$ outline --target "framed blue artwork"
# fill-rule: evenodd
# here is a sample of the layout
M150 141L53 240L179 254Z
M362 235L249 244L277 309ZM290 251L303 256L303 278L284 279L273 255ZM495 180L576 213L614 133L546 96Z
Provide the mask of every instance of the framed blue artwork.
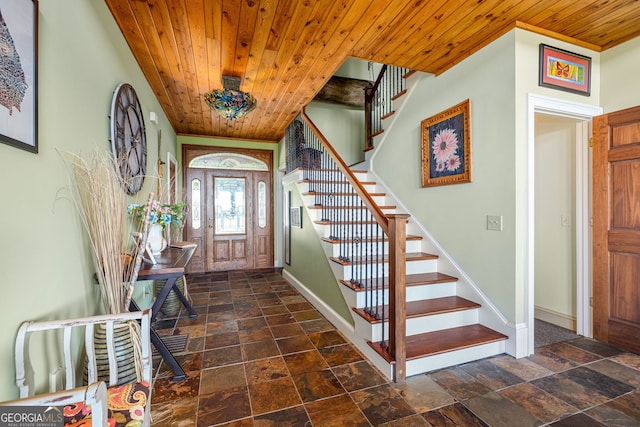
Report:
M470 102L469 98L461 103L442 112L426 119L421 122L422 187L426 187L471 182L471 151L470 128Z

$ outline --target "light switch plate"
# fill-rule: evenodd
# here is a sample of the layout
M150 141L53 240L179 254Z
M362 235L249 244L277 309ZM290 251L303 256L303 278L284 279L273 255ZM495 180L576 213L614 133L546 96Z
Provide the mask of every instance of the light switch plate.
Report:
M492 215L487 215L487 230L496 231L502 231L502 216Z

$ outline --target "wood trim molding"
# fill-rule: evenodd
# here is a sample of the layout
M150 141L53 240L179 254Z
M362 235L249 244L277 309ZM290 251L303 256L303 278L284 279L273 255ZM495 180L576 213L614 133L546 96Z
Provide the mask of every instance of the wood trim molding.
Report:
M217 153L230 153L241 154L261 160L267 164L270 172L274 169L273 160L273 150L268 150L241 148L214 146L184 145L182 147L183 154L182 157L183 169L187 169L190 162L195 158L202 155Z
M519 21L515 21L513 28L517 28L529 31L538 34L549 37L578 46L592 50L597 52L601 52L603 50L600 46L582 41L581 40L548 30L532 25Z

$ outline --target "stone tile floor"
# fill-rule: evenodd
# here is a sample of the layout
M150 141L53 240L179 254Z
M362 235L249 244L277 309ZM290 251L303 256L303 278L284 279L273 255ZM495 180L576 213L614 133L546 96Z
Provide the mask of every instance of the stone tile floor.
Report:
M243 271L192 275L187 278L190 297L199 315L192 320L184 310L174 317L162 317L153 324L161 335L188 335L185 350L176 356L187 374L187 380L174 383L166 364L156 359L152 404L153 426L316 426L393 426L397 427L440 426L485 426L500 427L543 426L640 426L640 357L588 338L580 338L537 348L535 355L520 359L502 355L408 378L405 384L397 385L389 382L316 310L276 271Z

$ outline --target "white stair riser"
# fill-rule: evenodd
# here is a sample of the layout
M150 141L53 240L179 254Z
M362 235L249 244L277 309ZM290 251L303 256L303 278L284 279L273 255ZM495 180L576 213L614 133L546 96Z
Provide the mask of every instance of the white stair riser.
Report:
M450 282L416 286L408 286L406 292L407 296L406 300L409 302L414 301L452 296L456 295L457 286L455 281Z
M307 211L312 221L317 221L322 219L324 213L322 209L314 207L307 210ZM390 214L399 213L397 209L382 209L383 213L386 215ZM338 215L340 216L339 220L345 220L342 217L343 213L339 211ZM349 220L351 219L350 214L347 213L346 219Z
M446 328L451 328L471 325L478 322L478 309L472 309L453 312L407 319L406 324L407 331L406 335L408 336L437 331ZM383 327L382 323L372 324L370 336L372 341L376 342L382 340L382 335ZM388 322L384 323L384 335L388 338Z
M506 340L494 342L475 346L467 348L426 357L407 361L406 372L407 377L439 369L485 358L500 354L505 353L506 349Z
M428 260L421 260L407 261L406 266L406 273L407 275L424 273L429 272L437 272L437 263L438 265L437 259L430 259Z
M388 276L388 264L386 263L376 269L371 266L344 266L330 260L331 269L338 280L351 280L355 277L364 279L372 277L374 272L379 272L379 276L382 277ZM408 261L406 263L406 268L407 274L417 274L437 271L437 259L428 260ZM354 268L356 269L355 274L353 268Z
M331 205L342 205L349 204L353 203L352 199L342 195L334 196ZM375 195L371 196L374 202L379 206L394 205L383 195ZM312 206L316 204L316 199L314 195L304 194L303 196L303 200L306 206ZM325 199L320 198L321 203Z
M336 279L341 280L351 280L353 277L353 273L352 266L345 266L341 265L334 261L330 261L329 263ZM380 277L388 276L388 265L384 264L380 273ZM372 276L370 273L367 277L365 274L363 278Z
M333 189L338 192L346 192L351 191L351 186L339 185L334 186L327 190L326 186L316 185L306 182L300 182L299 184L302 192L317 191L325 192L327 191L333 191ZM375 184L367 183L369 184L362 184L365 190L370 193L374 193L383 191L380 187ZM363 181L367 182L366 180Z
M407 297L405 301L409 302L437 298L452 296L456 295L456 282L448 282L446 283L441 283L407 287L406 293ZM350 305L357 308L362 308L366 306L369 299L364 291L356 292L341 284L344 294L348 292L354 295L344 295ZM376 302L376 298L384 297L384 304L388 303L388 289L376 291L372 299Z
M336 257L340 256L340 243L333 243L322 241L322 244L325 250L325 253L329 254L329 256ZM406 249L405 249L407 253L417 252L421 252L421 240L407 240L406 243ZM348 254L352 253L352 249L353 243L345 243L343 251ZM388 242L385 238L385 242L382 249L378 249L378 253L384 252L385 254L389 254ZM358 250L360 250L359 246L362 245L356 245ZM373 250L374 254L376 251L374 248Z

